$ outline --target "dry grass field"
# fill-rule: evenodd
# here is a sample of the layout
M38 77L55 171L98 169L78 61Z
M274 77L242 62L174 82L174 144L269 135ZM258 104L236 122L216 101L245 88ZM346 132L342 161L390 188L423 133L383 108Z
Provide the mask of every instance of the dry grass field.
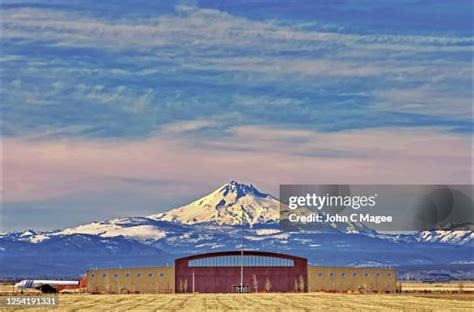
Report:
M450 283L435 283L429 284L431 283L410 282L406 283L406 282L402 283L402 290L406 292L420 292L424 291L439 292L457 292L462 290L464 292L474 292L474 282L468 281L455 281Z
M294 294L200 294L177 294L109 295L98 295L67 293L59 294L59 306L52 311L199 311L338 311L474 311L474 294L458 293L459 283L428 284L422 283L409 283L402 285L403 290L409 293L387 295L377 294L338 294L316 293ZM26 308L12 308L4 309L0 311L16 311L20 310L31 311L45 311L48 309ZM0 294L11 294L12 287L8 285L0 285ZM474 290L474 282L467 282L462 285L464 291ZM24 294L33 295L40 294L35 290L30 290Z
M100 295L78 294L59 294L59 307L53 311L184 311L321 311L325 310L330 311L474 311L474 295L452 295L411 295L407 294L385 295L371 295L307 293L305 294L217 294L143 295ZM29 311L46 311L46 309L29 308L21 309L8 308L8 311L24 310Z

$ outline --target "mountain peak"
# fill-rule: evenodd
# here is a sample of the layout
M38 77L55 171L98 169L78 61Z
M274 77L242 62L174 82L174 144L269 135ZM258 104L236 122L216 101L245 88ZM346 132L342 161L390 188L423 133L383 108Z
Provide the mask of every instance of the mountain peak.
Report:
M148 217L156 220L169 221L188 224L205 223L212 223L230 225L241 224L243 215L245 223L250 224L273 222L278 222L279 218L279 201L272 196L260 191L251 184L246 184L233 180L218 188L213 192L187 205L159 214Z
M238 181L233 180L221 186L218 190L218 192L222 194L225 197L229 195L229 193L233 193L239 198L249 194L250 195L252 195L263 198L269 196L269 194L266 194L261 192L255 187L251 184L247 184L238 182Z

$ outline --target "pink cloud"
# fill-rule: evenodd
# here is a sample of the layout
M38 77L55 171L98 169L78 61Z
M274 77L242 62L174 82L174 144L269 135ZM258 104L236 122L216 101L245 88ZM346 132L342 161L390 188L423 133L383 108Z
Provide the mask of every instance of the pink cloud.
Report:
M172 125L168 130L149 138L137 141L72 139L51 141L33 141L9 138L3 140L3 189L4 201L45 200L70 194L89 192L105 192L125 189L131 186L124 180L133 179L144 181L167 181L159 190L169 196L183 194L202 194L230 180L235 179L255 184L266 191L278 194L278 185L284 183L359 183L388 183L411 184L434 183L472 183L471 141L469 136L462 136L429 129L408 130L392 129L366 130L336 133L321 133L303 130L291 130L252 126L234 128L229 137L192 143L181 134L178 127ZM144 192L157 192L156 187L151 183L140 188ZM200 125L193 124L192 130Z

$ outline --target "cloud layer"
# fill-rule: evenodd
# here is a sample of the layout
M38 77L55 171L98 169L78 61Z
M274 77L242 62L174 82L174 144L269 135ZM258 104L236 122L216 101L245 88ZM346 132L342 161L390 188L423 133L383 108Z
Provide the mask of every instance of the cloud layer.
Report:
M168 8L160 8L152 15L139 8L123 8L121 17L97 14L92 11L76 8L21 5L8 6L3 16L5 56L4 66L5 134L9 136L41 135L48 136L110 137L146 137L170 123L213 117L220 120L218 134L238 125L264 125L330 131L371 128L432 126L451 131L472 133L471 72L473 38L460 31L457 35L441 33L434 28L430 36L402 26L382 33L357 33L306 18L303 5L296 15L286 16L284 8L273 13L273 19L238 14L232 6L217 9L178 4ZM131 18L124 14L129 10L136 14Z
M26 141L7 139L4 143L4 193L6 201L41 201L70 194L123 189L154 192L158 189L179 194L205 192L233 178L251 182L275 193L279 183L371 183L375 184L386 183L470 183L471 153L470 139L427 129L420 129L415 132L406 130L364 130L331 134L301 130L289 130L250 126L233 128L228 137L195 142L186 135L186 130L207 126L206 122L199 123L172 125L162 133L143 140L131 141L92 141L88 140Z
M363 0L342 4L325 1L243 1L221 2L193 1L192 5L179 1L126 1L119 5L106 2L57 0L47 3L40 1L4 1L2 16L2 77L1 98L3 153L3 191L6 225L35 227L34 220L44 214L45 228L54 222L49 216L54 212L76 210L77 222L85 222L96 216L108 217L147 214L182 204L232 179L244 180L275 194L279 183L472 183L472 157L472 2L463 0L452 3L444 1L421 2L409 0L375 2ZM20 225L17 220L31 213L33 223Z

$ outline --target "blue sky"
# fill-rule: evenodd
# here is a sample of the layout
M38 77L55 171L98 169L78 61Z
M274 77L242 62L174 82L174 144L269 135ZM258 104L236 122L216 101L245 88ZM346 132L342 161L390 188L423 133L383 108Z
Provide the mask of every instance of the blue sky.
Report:
M273 192L284 182L470 183L472 143L472 1L466 1L140 1L3 1L3 26L1 102L4 145L4 228L9 230L21 226L15 219L21 214L31 216L24 226L36 228L59 227L98 218L151 213L185 203L229 180L241 179ZM318 181L304 173L318 171ZM78 212L73 222L69 217L71 209ZM58 214L57 224L51 222L50 214ZM129 152L136 157L120 159ZM32 152L40 156L32 161Z

